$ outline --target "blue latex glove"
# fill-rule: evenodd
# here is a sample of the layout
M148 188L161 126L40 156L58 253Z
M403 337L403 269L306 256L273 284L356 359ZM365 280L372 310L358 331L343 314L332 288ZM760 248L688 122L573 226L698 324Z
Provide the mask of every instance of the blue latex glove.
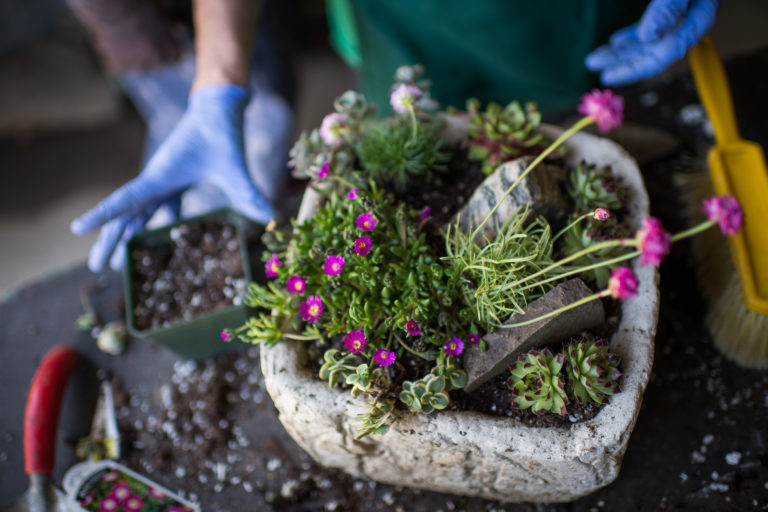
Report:
M247 171L243 133L243 113L250 94L245 88L232 85L211 85L200 89L190 96L188 108L176 127L168 138L158 149L138 176L118 189L96 206L73 221L71 225L72 232L79 235L101 227L101 232L89 255L88 266L94 272L102 271L108 261L114 269L120 269L125 258L124 243L143 226L161 204L169 203L177 215L180 194L189 187L202 183L211 183L220 189L239 212L259 223L267 223L274 215L273 209L253 183Z
M599 47L587 56L586 65L589 70L600 73L602 82L609 86L617 86L631 83L657 74L679 59L683 58L688 50L696 44L700 38L712 28L717 10L718 0L652 0L638 23L618 31L611 37L609 44Z

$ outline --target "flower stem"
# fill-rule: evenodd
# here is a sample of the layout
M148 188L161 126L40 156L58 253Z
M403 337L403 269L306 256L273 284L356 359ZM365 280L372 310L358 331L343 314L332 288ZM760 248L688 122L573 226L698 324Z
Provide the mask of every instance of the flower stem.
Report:
M402 347L409 352L421 358L426 359L426 355L427 354L416 351L413 349L407 346L400 338L397 334L393 334L395 338Z
M608 266L619 262L627 260L640 255L640 251L634 251L609 260L601 261L597 263L583 267L571 270L532 284L530 284L520 289L521 292L559 279L573 275L578 274L604 266Z
M560 135L551 145L540 154L536 158L528 167L512 184L502 196L491 211L474 231L469 239L474 240L476 236L498 208L504 199L513 191L526 175L532 171L537 165L558 148L558 147L575 133L594 122L593 118L588 116L581 119L571 127Z
M610 295L610 290L606 289L594 294L590 295L572 303L545 314L526 321L509 324L504 324L497 326L500 328L511 328L529 325L550 317L577 307L596 299L606 297Z
M307 336L295 334L287 333L283 333L283 336L288 339L299 341L309 341L318 339L322 339L322 336L317 335L315 336Z
M552 239L553 243L561 236L569 230L575 226L583 220L593 215L593 211L579 216L572 222L557 233Z
M412 139L415 140L418 132L418 123L415 111L415 108L412 106L409 110L410 118L411 116L412 128Z
M717 223L716 221L708 220L703 222L698 225L683 231L671 236L671 241L676 242L682 239L692 236L708 229Z
M335 180L338 181L343 184L346 185L351 189L355 188L355 186L351 183L345 179L337 175L331 175L330 177Z

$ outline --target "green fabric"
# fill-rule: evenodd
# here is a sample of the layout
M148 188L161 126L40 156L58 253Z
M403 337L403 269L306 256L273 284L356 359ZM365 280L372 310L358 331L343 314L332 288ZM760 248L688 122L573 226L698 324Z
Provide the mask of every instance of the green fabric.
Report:
M327 5L326 9L330 33L330 41L332 46L336 51L348 65L354 68L360 67L362 63L359 46L359 39L353 13L352 7L348 0L327 0Z
M585 69L584 60L587 53L607 40L611 33L638 20L647 2L643 0L539 0L486 0L471 2L459 0L329 0L328 7L334 41L346 41L342 54L348 62L359 62L361 89L370 101L377 103L385 115L389 112L388 97L395 69L400 65L422 63L433 82L432 94L442 105L463 108L466 98L477 97L483 102L494 101L504 104L513 100L536 101L543 112L551 113L573 109L581 95L595 85L595 77ZM354 23L349 20L349 12L353 13ZM339 14L346 7L347 17ZM359 58L354 55L356 45Z

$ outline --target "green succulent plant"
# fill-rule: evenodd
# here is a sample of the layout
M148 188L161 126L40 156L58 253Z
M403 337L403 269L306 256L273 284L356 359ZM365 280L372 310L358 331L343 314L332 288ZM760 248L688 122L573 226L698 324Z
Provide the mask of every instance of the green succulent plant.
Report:
M357 359L355 355L350 353L343 355L338 349L329 349L324 354L324 362L319 371L319 377L323 380L328 380L330 387L334 387L337 383L346 382L349 377L356 375L359 367L356 363Z
M507 386L511 389L514 396L513 403L521 409L531 408L534 414L541 415L549 411L561 415L567 415L566 405L570 403L567 394L564 380L560 374L565 358L563 354L554 355L547 349L540 351L533 350L524 355L514 364L510 366L511 376L507 381Z
M444 363L436 366L432 369L431 373L436 376L441 376L445 378L446 382L446 391L463 388L467 382L467 376L466 372L458 368L455 358L451 357L447 357Z
M412 412L428 414L436 410L441 410L448 406L449 402L449 397L446 391L446 379L440 375L429 374L418 380L414 381L404 381L402 385L402 390L400 394L400 399Z
M622 209L626 196L626 190L618 178L612 175L610 166L599 167L582 161L569 175L570 182L569 193L574 202L575 212L584 213L599 207L615 210Z
M354 396L373 391L373 388L376 381L382 377L384 373L383 368L376 368L372 370L369 367L367 363L363 363L358 365L354 372L347 375L345 379L345 383L350 386L352 386L351 394Z
M485 111L481 111L481 102L476 99L470 99L467 103L467 112L471 118L466 143L469 149L469 158L483 163L483 172L487 175L491 174L498 165L518 157L529 155L538 155L552 142L540 132L541 115L534 103L526 103L524 107L518 102L513 102L502 108L498 103L490 102ZM562 149L559 154L564 154Z
M360 422L359 434L355 436L355 439L360 439L371 434L383 435L389 430L390 426L387 422L390 418L394 409L395 400L392 398L381 399L367 404L367 412L358 415L357 417Z
M569 344L565 354L566 359L565 370L569 380L569 387L574 397L582 403L592 402L600 405L610 396L619 391L618 380L621 374L618 369L619 357L609 352L607 340L584 337Z

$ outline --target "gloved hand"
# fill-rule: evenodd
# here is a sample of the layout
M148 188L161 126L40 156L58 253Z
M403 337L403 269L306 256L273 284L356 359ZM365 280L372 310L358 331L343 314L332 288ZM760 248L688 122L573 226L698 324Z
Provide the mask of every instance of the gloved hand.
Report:
M101 271L109 260L113 269L119 269L124 262L124 243L142 227L162 203L170 202L178 213L178 199L181 192L194 185L206 182L217 186L228 198L235 209L256 222L267 223L274 215L273 209L252 182L247 169L243 136L243 113L250 94L246 89L232 85L210 85L201 88L190 96L188 108L171 135L158 149L138 176L118 189L96 206L72 222L71 231L78 235L102 227L101 234L89 253L88 267L95 272Z
M718 0L652 0L638 23L618 31L611 37L609 44L599 47L587 56L586 65L589 70L601 73L601 81L607 86L617 86L632 83L659 73L677 60L683 58L688 50L696 44L700 38L709 31L714 23Z

